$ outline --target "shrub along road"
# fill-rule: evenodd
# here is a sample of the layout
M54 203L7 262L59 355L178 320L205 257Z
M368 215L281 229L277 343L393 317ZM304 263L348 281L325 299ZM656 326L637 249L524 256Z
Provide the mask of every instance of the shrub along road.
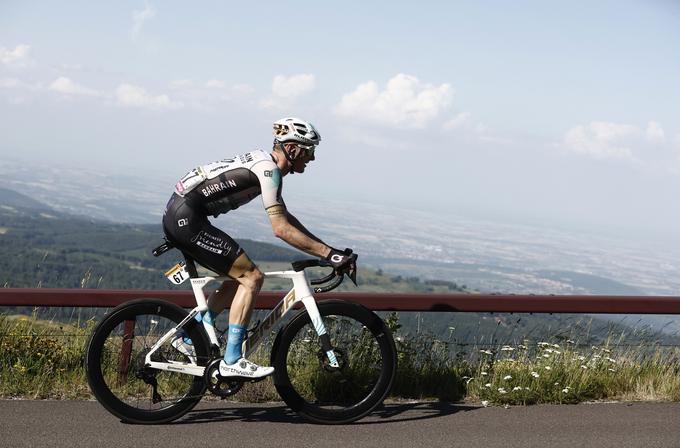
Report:
M255 405L224 402L206 402L177 422L158 426L123 425L94 401L44 401L0 400L0 438L2 446L23 447L44 446L69 448L101 446L121 447L200 446L278 447L283 446L308 447L332 447L363 446L391 448L421 446L479 446L484 448L541 446L558 447L590 446L605 447L677 447L680 439L680 403L605 403L570 405L541 405L524 407L494 408L438 403L389 403L370 416L352 425L338 426L325 426L309 424L280 404Z

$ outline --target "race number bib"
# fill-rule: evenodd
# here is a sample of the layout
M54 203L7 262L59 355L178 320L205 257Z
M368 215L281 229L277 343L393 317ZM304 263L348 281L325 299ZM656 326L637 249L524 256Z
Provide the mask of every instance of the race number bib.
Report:
M204 181L207 177L203 168L199 166L200 167L195 168L190 171L176 183L175 190L178 195L183 196L192 190L199 184Z
M183 262L177 264L165 273L166 278L172 283L176 285L182 284L185 280L189 278L189 275L185 268L185 264Z

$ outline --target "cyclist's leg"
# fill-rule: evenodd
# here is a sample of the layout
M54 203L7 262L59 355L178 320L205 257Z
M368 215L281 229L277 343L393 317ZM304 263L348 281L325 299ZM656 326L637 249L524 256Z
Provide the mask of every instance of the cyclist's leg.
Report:
M163 219L163 227L167 238L173 242L177 248L200 264L221 275L228 275L234 263L242 253L241 247L229 235L212 225L204 214L197 211L182 198L174 194L167 206ZM220 287L208 297L208 305L213 315L219 314L229 303L236 293L241 284L236 281L224 281Z
M250 320L254 306L254 300L260 289L264 280L264 276L244 251L235 261L227 275L235 279L239 286L236 291L230 308L229 319L229 324L237 324L246 326Z

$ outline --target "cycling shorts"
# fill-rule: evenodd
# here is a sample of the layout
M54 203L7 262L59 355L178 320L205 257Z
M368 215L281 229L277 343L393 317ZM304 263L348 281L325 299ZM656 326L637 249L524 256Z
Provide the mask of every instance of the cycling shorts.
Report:
M203 266L221 275L228 274L234 262L243 252L240 246L226 233L212 225L207 218L207 214L202 212L199 207L192 206L188 201L177 194L173 194L166 207L162 222L166 238L170 241L182 252Z

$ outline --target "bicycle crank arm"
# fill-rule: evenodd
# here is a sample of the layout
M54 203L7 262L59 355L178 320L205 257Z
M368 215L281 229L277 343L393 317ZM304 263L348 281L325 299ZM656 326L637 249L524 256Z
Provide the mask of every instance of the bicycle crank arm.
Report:
M189 374L189 375L202 377L204 375L205 367L181 363L174 363L164 362L150 361L146 363L146 367L155 369L182 373Z

